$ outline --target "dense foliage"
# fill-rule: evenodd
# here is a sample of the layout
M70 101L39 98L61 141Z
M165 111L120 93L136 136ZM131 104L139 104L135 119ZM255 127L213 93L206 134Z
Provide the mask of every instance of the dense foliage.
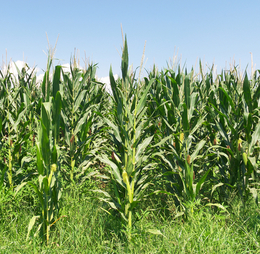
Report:
M33 72L28 73L28 65L18 72L18 79L8 71L0 73L0 199L3 206L25 188L34 190L36 195L27 193L28 204L35 202L39 205L28 225L28 239L39 233L43 242L49 243L51 229L63 218L62 209L63 192L69 186L88 186L87 182L96 182L91 190L94 198L98 199L103 211L113 217L120 218L121 228L130 242L135 233L140 216L146 212L141 203L153 195L170 197L174 200L175 217L182 216L185 221L192 217L199 206L208 206L217 213L218 208L228 213L232 198L238 198L245 205L252 198L258 203L260 155L259 157L260 125L259 117L260 99L260 71L255 71L250 79L246 72L241 79L236 68L223 71L213 79L213 70L204 73L200 64L200 73L183 71L179 65L174 69L167 68L159 73L155 67L143 80L136 79L136 73L129 71L127 42L125 39L121 65L122 77L115 81L111 67L110 72L111 95L105 89L105 85L97 81L95 74L97 65L89 65L85 71L72 64L70 71L66 72L61 66L55 66L52 71L52 57L50 53L45 74L42 82L38 83ZM163 234L158 230L150 229L151 234Z

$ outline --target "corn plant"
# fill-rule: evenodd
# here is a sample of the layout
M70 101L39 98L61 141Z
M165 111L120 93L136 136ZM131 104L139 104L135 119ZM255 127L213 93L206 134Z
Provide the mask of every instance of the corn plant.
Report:
M12 80L11 73L9 72L4 76L2 72L1 73L1 104L0 102L1 110L1 122L2 142L7 146L8 152L8 153L4 159L4 163L8 165L8 169L7 172L9 185L12 190L13 188L13 184L12 169L13 161L12 163L13 158L12 154L13 148L12 134L13 134L11 131L12 127L12 123L14 123L14 121L11 113L15 111L15 99L14 101L12 90L14 89Z
M139 83L135 82L134 75L130 75L128 71L128 54L127 41L125 40L123 51L121 68L122 72L122 79L116 82L113 77L112 68L110 68L110 81L113 94L114 109L111 114L111 117L105 117L104 120L110 128L110 139L112 144L111 149L107 149L108 154L101 154L98 159L110 166L109 178L113 187L113 193L109 193L102 190L97 190L105 194L105 198L101 200L106 202L121 215L121 217L126 224L128 239L131 240L134 211L139 202L142 202L144 195L144 191L151 180L148 170L152 169L153 165L149 160L152 152L148 153L149 146L153 139L153 135L147 135L151 119L146 117L146 101L149 90L154 80L151 80L146 87Z
M94 112L99 111L101 112L105 104L104 99L103 85L97 82L95 79L96 66L91 64L85 72L81 70L71 64L71 73L65 72L62 70L63 81L62 100L62 125L61 125L64 135L65 144L68 151L66 154L66 161L70 169L69 175L72 182L74 181L75 173L75 168L76 166L80 168L86 164L86 156L94 157L90 154L95 151L91 147L93 144L94 137L101 128L100 123L102 121L98 121L99 116Z
M44 242L49 243L50 232L51 226L53 226L57 220L59 209L59 202L61 195L61 190L59 184L58 176L60 168L60 163L59 159L60 153L60 149L58 145L59 132L61 108L62 102L60 92L60 80L61 66L56 66L52 84L52 93L50 93L49 101L41 103L41 115L38 127L38 133L36 145L37 155L38 186L31 182L27 183L32 186L38 196L40 205L40 214L32 218L29 224L28 231L28 238L32 228L35 223L36 219L39 219L39 226L37 232L40 230L40 236Z
M168 70L164 73L162 72L158 79L158 87L153 88L151 92L151 102L155 104L156 115L159 120L157 127L157 131L158 135L161 140L158 144L161 151L155 154L160 157L164 172L163 173L168 178L168 191L176 197L176 205L181 205L189 202L194 203L211 169L202 170L198 170L198 162L206 159L208 155L208 149L206 146L205 135L201 130L204 123L206 115L202 116L204 104L199 100L199 96L195 82L191 82L193 73L187 74L181 73L179 68L179 72L176 76L175 72ZM194 169L194 165L197 169L195 173Z
M255 176L257 169L256 161L257 159L257 155L254 151L256 143L259 139L259 115L258 111L259 97L259 86L253 87L257 84L257 80L256 80L250 84L246 73L243 81L239 80L235 72L226 72L219 76L219 81L216 85L215 92L219 93L219 100L215 97L211 96L207 109L211 118L211 124L218 133L218 138L215 137L214 142L219 144L221 148L216 151L219 155L218 165L222 180L222 184L236 188L244 200L248 198L244 195L248 192L249 177L256 181Z
M28 140L32 141L33 137L33 130L35 127L35 107L36 103L35 96L32 95L35 91L36 78L33 72L27 73L28 66L22 69L21 72L17 67L18 75L18 79L7 70L5 77L1 71L2 80L0 81L1 85L0 99L1 117L1 138L3 147L8 148L8 153L4 155L4 164L8 164L8 172L7 170L8 181L11 188L15 185L20 183L19 174L18 168L22 166L23 162L26 158L27 152L33 145Z

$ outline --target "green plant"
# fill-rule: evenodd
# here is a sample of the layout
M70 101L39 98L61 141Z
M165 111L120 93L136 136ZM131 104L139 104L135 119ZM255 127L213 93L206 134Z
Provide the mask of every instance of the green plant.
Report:
M104 120L110 128L111 149L108 149L108 154L102 154L98 157L100 161L110 166L109 178L111 182L113 190L112 194L99 190L106 196L102 200L107 202L112 208L119 212L122 218L126 223L128 239L131 240L134 212L139 202L142 202L144 198L144 191L152 179L148 172L153 168L153 164L149 161L153 153L149 149L150 144L153 140L153 136L146 135L152 118L147 118L146 113L147 108L146 103L147 95L154 80L151 80L146 88L142 83L135 82L134 75L130 75L128 71L128 55L127 40L125 39L122 57L121 69L122 71L122 79L116 82L113 76L112 69L110 69L110 81L113 94L114 109L111 115L111 120L107 116Z
M75 179L75 175L79 176L84 173L84 169L77 173L76 168L86 168L86 164L90 162L90 158L94 158L93 152L96 148L93 143L102 128L102 121L100 125L100 117L96 113L97 111L102 112L105 106L103 85L96 81L95 78L96 66L92 65L88 66L88 69L84 71L71 64L70 73L62 70L62 75L63 79L61 93L62 98L61 125L63 139L67 152L65 152L65 161L70 168L69 177L73 183ZM96 142L100 144L103 142Z
M31 230L37 218L40 222L37 232L40 230L41 238L48 246L51 226L52 226L56 223L59 212L59 208L61 193L58 176L60 169L60 161L59 163L60 150L57 142L59 137L59 133L61 108L61 96L59 91L60 81L61 66L56 66L52 84L52 92L49 101L43 102L41 105L41 116L38 127L38 133L36 145L37 153L38 186L30 181L28 184L32 186L36 193L37 193L40 205L40 215L33 216L29 224L27 238L28 238ZM42 81L47 82L46 79ZM24 181L23 185L26 184Z

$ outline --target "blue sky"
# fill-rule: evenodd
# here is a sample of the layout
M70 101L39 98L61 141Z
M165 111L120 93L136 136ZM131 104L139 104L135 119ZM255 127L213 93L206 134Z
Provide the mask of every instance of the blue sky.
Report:
M248 64L251 71L251 59L250 52L252 52L257 69L260 65L260 17L259 13L260 7L260 1L235 1L231 0L205 1L196 0L192 1L164 1L142 0L136 1L98 0L92 1L44 0L14 0L10 1L0 0L1 6L0 22L1 26L0 43L0 53L5 62L7 52L8 60L26 60L30 66L36 65L41 69L45 69L46 63L46 57L43 51L47 51L48 45L46 37L46 32L53 47L59 34L55 57L61 60L55 62L64 64L69 62L74 50L78 49L82 66L84 66L85 52L88 59L99 66L97 73L99 77L108 76L110 64L112 66L114 74L120 74L120 55L122 43L121 24L124 32L127 36L129 52L129 61L135 68L140 65L144 44L146 40L145 63L145 68L150 70L155 63L159 69L164 68L177 52L182 64L186 63L188 70L195 65L197 59L202 59L210 65L214 62L219 71L230 63L234 57L238 65L240 60L243 70Z

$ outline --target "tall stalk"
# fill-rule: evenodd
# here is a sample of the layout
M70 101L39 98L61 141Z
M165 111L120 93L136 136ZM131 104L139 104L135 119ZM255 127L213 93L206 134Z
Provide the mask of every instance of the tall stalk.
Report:
M56 66L55 71L53 76L52 89L50 93L49 101L41 103L41 115L38 127L36 147L37 151L37 162L38 182L38 186L31 182L27 183L32 186L38 196L40 205L40 214L32 218L29 224L28 231L28 236L36 220L39 219L40 223L38 230L40 230L40 235L43 241L49 244L50 234L50 230L57 220L60 204L61 190L59 184L60 156L60 149L58 144L61 112L60 78L61 66ZM45 74L46 78L47 74Z
M112 68L110 70L110 81L113 94L114 110L110 117L105 117L104 120L110 128L110 134L112 145L107 151L110 156L106 154L100 154L99 159L111 167L110 178L114 188L114 194L98 190L104 194L109 198L104 199L110 206L119 212L123 221L124 226L126 222L127 233L128 239L131 240L133 227L134 212L137 207L138 203L144 199L144 191L151 181L151 177L145 170L152 169L154 165L149 160L152 154L150 144L153 139L153 135L149 136L148 131L151 124L151 119L147 118L146 113L146 101L149 90L155 80L151 80L147 87L140 86L140 83L135 82L134 75L129 74L128 69L128 54L127 41L125 38L121 65L122 75L122 79L116 82L113 77Z

